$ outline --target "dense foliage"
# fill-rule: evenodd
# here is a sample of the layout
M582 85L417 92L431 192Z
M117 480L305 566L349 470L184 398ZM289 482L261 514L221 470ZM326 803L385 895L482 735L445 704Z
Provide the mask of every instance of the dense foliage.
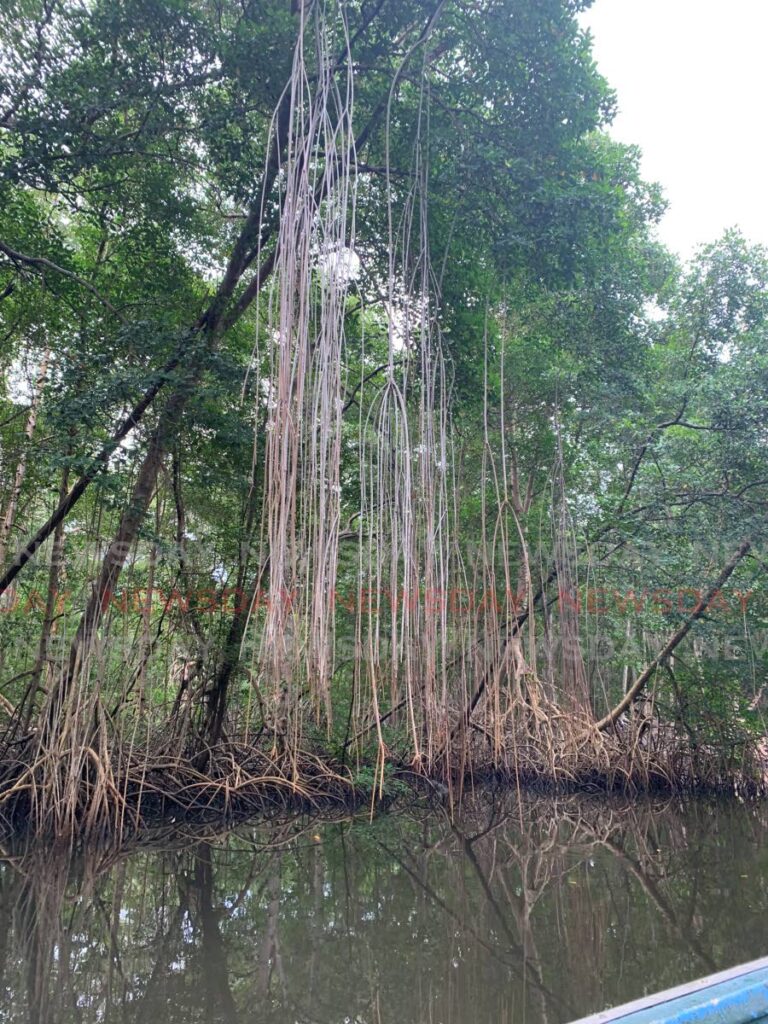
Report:
M563 708L581 730L614 709L609 731L617 743L686 751L663 770L696 776L698 757L736 774L762 734L765 615L762 592L768 391L768 255L731 231L683 267L654 238L664 199L639 173L639 152L608 137L615 97L595 66L579 17L584 0L326 0L8 0L0 17L0 359L5 377L0 402L2 612L0 616L2 723L7 750L83 749L150 748L198 749L236 735L283 752L317 744L346 760L378 741L377 780L390 753L436 766L458 745L481 763L510 765L519 733L552 752Z

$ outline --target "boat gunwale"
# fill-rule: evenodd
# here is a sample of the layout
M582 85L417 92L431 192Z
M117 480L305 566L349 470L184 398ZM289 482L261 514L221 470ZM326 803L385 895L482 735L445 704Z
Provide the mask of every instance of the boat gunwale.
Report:
M662 991L648 996L644 996L630 1002L606 1009L571 1022L571 1024L607 1024L614 1021L620 1021L638 1014L680 1001L695 995L740 979L748 980L750 976L765 971L766 1001L765 1015L768 1015L768 956L766 956ZM664 1020L673 1021L677 1018L674 1008L670 1006L670 1013ZM761 1017L751 1016L743 1019L758 1020ZM687 1004L683 1011L691 1009ZM702 1020L707 1018L702 1012Z

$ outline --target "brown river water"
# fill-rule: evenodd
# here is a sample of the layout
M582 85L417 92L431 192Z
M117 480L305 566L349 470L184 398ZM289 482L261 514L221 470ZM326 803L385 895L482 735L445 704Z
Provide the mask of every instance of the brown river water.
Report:
M768 808L731 802L649 803L586 798L497 800L486 795L469 799L453 816L443 809L402 807L371 819L365 812L344 820L296 819L251 824L224 835L198 830L157 832L121 850L95 850L73 861L49 850L3 847L0 868L0 1022L11 1024L165 1024L274 1022L278 1024L560 1024L591 1012L768 954Z

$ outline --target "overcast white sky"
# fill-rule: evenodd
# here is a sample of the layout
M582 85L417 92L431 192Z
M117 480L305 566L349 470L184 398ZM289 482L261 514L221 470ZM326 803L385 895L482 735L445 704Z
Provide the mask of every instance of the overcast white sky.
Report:
M592 31L598 68L618 93L619 112L611 132L619 140L638 144L643 152L643 175L662 184L671 206L659 230L663 241L687 259L698 244L716 239L729 226L739 226L750 241L768 243L768 0L596 0L581 21Z

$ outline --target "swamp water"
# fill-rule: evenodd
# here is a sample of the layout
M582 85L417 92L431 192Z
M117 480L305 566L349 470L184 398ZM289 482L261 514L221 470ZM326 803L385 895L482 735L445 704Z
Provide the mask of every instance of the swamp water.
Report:
M165 832L119 852L101 850L72 864L48 851L4 848L0 874L0 1023L31 1024L266 1022L301 1024L505 1024L511 1021L556 1024L768 953L768 809L729 803L652 804L569 798L497 802L486 797L467 800L453 820L443 810L399 809L370 820L365 813L341 821L291 820L242 826L228 835Z

